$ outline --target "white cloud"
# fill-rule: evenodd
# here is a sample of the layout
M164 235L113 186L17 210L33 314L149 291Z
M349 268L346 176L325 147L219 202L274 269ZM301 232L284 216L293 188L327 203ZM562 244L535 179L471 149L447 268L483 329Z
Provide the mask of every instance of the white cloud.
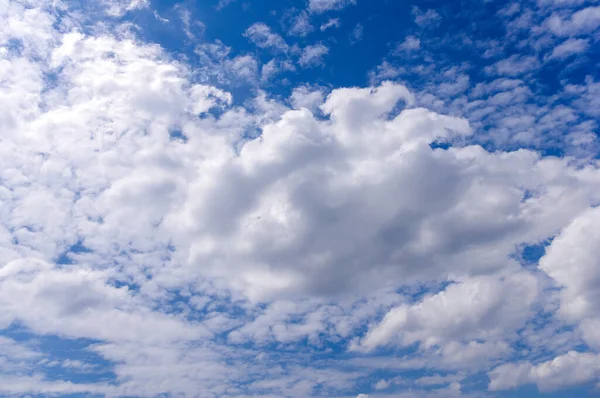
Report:
M390 382L386 380L380 379L373 387L377 390L382 390L387 388L390 386Z
M406 37L404 41L397 46L397 50L398 52L403 51L412 51L417 50L421 47L421 42L419 38L418 38L414 36L410 35Z
M310 11L317 13L321 13L332 10L338 10L343 8L349 5L356 3L356 0L309 0L309 4L308 6Z
M225 65L226 65L228 71L232 74L233 78L245 81L252 82L257 79L258 71L258 61L251 55L242 55L226 61Z
M156 11L154 11L153 14L156 20L162 23L169 23L169 20L160 16L160 14Z
M592 116L596 116L600 115L600 82L595 81L591 76L587 76L584 82L578 85L574 84L570 84L565 87L565 92L570 96L575 96L574 105L580 112Z
M270 27L263 23L256 23L252 25L245 31L244 36L246 37L256 45L261 48L268 48L280 51L286 51L288 48L288 46L284 39L278 34L272 32Z
M554 48L551 53L550 58L561 59L569 57L571 55L581 53L586 51L589 45L588 40L584 39L568 39Z
M215 8L218 10L222 10L223 9L229 5L235 2L237 0L219 0L219 1Z
M295 88L292 92L290 98L290 102L294 109L306 108L315 113L324 102L325 95L322 89L313 89L307 86L301 86Z
M394 342L404 346L419 342L426 348L441 345L444 353L455 361L468 363L474 359L469 356L467 347L476 348L472 345L458 349L450 355L443 350L452 350L456 340L472 341L483 340L500 341L521 327L530 315L530 307L537 294L536 282L533 276L523 273L517 273L504 280L495 277L471 278L451 285L442 292L426 298L414 305L402 305L391 310L379 325L372 328L356 348L363 350L370 350ZM481 356L475 351L474 356ZM482 349L484 355L488 350Z
M313 45L310 45L303 48L298 63L303 67L314 67L323 65L323 57L328 54L329 50L325 45L321 44L317 44Z
M339 28L341 25L340 19L338 18L331 18L320 26L320 30L323 32L331 28Z
M164 315L155 313L142 302L131 295L127 288L115 288L107 284L109 276L105 273L79 268L74 271L62 271L43 261L30 258L11 261L0 270L0 306L4 309L0 318L0 327L5 328L15 322L20 322L39 334L53 334L64 335L75 338L88 338L109 341L145 341L149 343L185 339L196 339L210 335L201 325L194 326ZM153 330L150 334L145 330Z
M106 13L111 16L119 17L130 11L136 10L149 7L150 4L148 0L103 0L100 2L106 9Z
M364 31L362 24L358 23L353 29L350 36L350 42L353 44L363 39Z
M188 39L193 40L198 36L202 34L205 30L205 25L200 21L194 19L191 12L185 6L181 4L176 4L175 9L177 10L182 22L184 32Z
M10 376L0 375L0 392L16 396L27 396L28 394L45 395L60 395L83 394L81 393L108 395L115 394L115 388L106 384L92 384L74 383L60 380L54 381L45 380L42 375L24 376Z
M449 384L455 382L459 382L464 379L464 374L459 373L457 374L449 374L445 376L438 375L438 374L430 376L424 376L419 378L415 380L415 384L419 385L428 386L440 385Z
M594 261L595 227L600 180L597 163L542 157L530 150L490 152L465 142L473 131L467 120L414 106L420 98L401 85L388 82L365 88L322 89L300 86L284 102L261 92L242 106L234 106L232 95L209 84L196 83L210 77L257 82L259 73L258 58L245 54L230 56L228 47L219 42L198 44L196 52L202 61L195 70L165 53L160 47L108 29L75 29L59 23L60 15L31 3L31 9L14 2L5 14L12 22L0 30L1 45L18 39L20 51L0 51L0 129L0 326L19 325L32 334L97 340L89 349L113 364L114 383L81 384L46 380L37 360L47 359L39 349L1 337L2 362L14 373L1 375L0 392L10 394L194 395L201 391L217 396L270 395L310 396L318 388L340 397L369 372L349 361L337 367L282 349L275 354L257 348L274 342L284 349L303 343L315 348L359 337L358 345L367 351L383 345L419 343L418 357L395 359L397 367L480 372L511 354L516 330L525 324L542 293L538 280L514 261L514 248L556 237L539 267L561 285L559 316L576 324L591 347L598 339ZM509 104L530 96L522 80L501 78L472 92L474 102L490 93L489 106ZM282 38L259 24L246 33L260 47L283 51L288 48ZM452 80L436 87L441 95L454 96L468 88L468 76L455 69L444 76ZM459 378L421 379L421 385L449 384L430 396L459 395ZM305 66L319 65L328 48L319 44L305 48L298 61ZM572 108L540 113L539 124L572 123ZM588 79L584 85L566 88L591 104L596 83ZM541 365L531 365L524 380L543 383L541 374L554 374ZM292 66L278 58L262 66L263 77ZM430 291L449 281L454 283L417 300L397 290ZM511 114L503 123L514 125L532 122ZM64 361L55 366L85 368L86 363ZM583 354L569 354L588 367L592 360ZM431 148L437 140L455 144L449 149ZM577 274L564 274L565 261ZM500 74L511 68L506 65L493 69ZM356 335L367 325L372 325L365 336ZM394 361L377 359L377 368Z
M292 19L292 25L288 32L291 35L298 36L302 37L307 35L314 30L314 26L310 23L310 13L304 11Z
M207 85L218 84L222 87L235 87L243 85L257 86L260 77L268 78L268 72L275 72L274 67L286 70L288 63L278 61L274 61L270 64L263 65L265 74L259 75L259 62L256 56L249 54L242 54L234 57L230 55L232 49L218 40L211 43L204 43L196 46L195 52L199 57L201 61L198 66L194 70L194 76L197 81L201 81Z
M206 270L214 276L237 275L232 283L257 298L267 293L300 291L333 292L350 287L368 290L368 286L381 286L382 281L440 278L442 269L450 269L455 273L486 272L511 265L509 258L516 244L548 238L568 219L586 208L596 196L585 172L578 174L575 185L567 190L560 187L539 192L537 183L551 184L546 170L567 166L550 159L539 160L535 153L526 151L497 155L488 153L475 146L440 153L427 149L429 142L467 135L471 131L464 120L442 116L420 109L409 109L386 121L378 118L393 110L399 98L412 99L403 86L387 84L375 89L335 89L321 108L334 124L324 127L305 111L286 112L280 121L264 128L261 140L246 143L237 159L215 175L191 187L194 202L180 216L196 233L191 243L196 262L206 264ZM336 170L338 160L329 153L354 153L353 147L361 148L359 157L351 161L355 168L332 174L353 183L348 186L331 180L317 170ZM463 162L476 163L478 170L486 175L484 186L473 174L462 173ZM311 187L310 196L304 197L299 189L315 179L326 191ZM427 179L403 173L424 167L435 176ZM558 202L580 204L561 207L563 213L550 212L546 205ZM323 205L332 218L326 228L318 225ZM400 183L414 186L411 195L393 194L402 189ZM292 174L276 175L270 173L275 164L280 170L295 170ZM375 144L368 137L373 130L385 132ZM227 184L219 173L235 174L234 184ZM233 258L236 253L244 257L244 268L238 268ZM401 239L402 245L382 246L386 239ZM300 167L312 177L305 183L295 167ZM526 189L536 192L536 198L523 202ZM217 254L226 247L228 262L223 262ZM423 213L402 216L417 205ZM352 217L333 216L347 207ZM444 198L444 202L424 202L423 197ZM372 202L387 197L397 198L393 203ZM534 175L525 179L520 172L529 169ZM309 258L298 258L294 253L313 253ZM359 231L349 227L357 223L363 226ZM229 201L214 201L218 197L231 197ZM359 184L369 184L368 194ZM218 241L210 231L220 231ZM374 177L380 185L368 183ZM391 267L392 260L403 267ZM367 273L363 264L372 264Z
M581 9L570 15L565 16L555 13L550 16L544 23L554 34L561 36L574 36L592 33L600 27L600 6L591 6L586 8Z
M31 347L26 344L18 342L8 337L0 336L0 366L3 370L3 374L8 374L17 375L24 374L31 370L32 366L38 361L42 360L42 355L32 347Z
M484 71L489 74L495 74L505 76L517 76L531 72L539 67L539 62L536 56L522 56L516 54L496 62L495 64L485 67Z
M377 68L369 73L369 79L370 83L374 85L386 80L390 80L396 78L407 71L401 67L394 66L387 61L381 63L383 64L378 65Z
M280 70L278 61L275 59L273 59L263 65L261 69L261 80L266 81L270 80L272 77L278 74Z
M493 391L512 389L525 384L535 383L540 390L546 392L598 380L600 376L600 357L596 354L571 351L553 359L536 365L526 362L522 363L501 365L490 372L490 380L489 389Z
M418 7L414 6L412 9L413 17L414 15L415 22L418 26L423 28L425 27L434 26L438 24L441 20L441 16L436 10L430 9L424 12Z

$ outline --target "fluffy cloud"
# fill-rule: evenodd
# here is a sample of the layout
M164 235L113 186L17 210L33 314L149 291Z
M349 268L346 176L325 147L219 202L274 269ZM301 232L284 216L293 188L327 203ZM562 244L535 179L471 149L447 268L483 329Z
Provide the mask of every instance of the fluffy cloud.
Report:
M600 208L596 207L583 213L578 217L556 237L548 248L545 255L540 261L540 268L556 281L561 289L559 314L567 320L576 323L582 322L584 337L590 344L600 348L600 336L597 332L597 327L600 319L600 273L598 266L600 259L596 249L600 243L600 235L597 230L600 223Z
M478 272L490 272L511 265L509 257L518 243L539 241L553 235L566 220L589 206L597 197L593 187L598 183L594 168L568 171L575 179L568 190L554 176L552 170L569 170L566 161L539 158L535 153L526 151L492 154L478 147L458 148L446 151L431 149L429 144L439 139L449 140L471 133L464 120L438 115L423 109L405 109L389 120L378 118L392 111L400 98L412 99L403 86L386 84L376 89L346 89L333 91L321 108L331 119L331 124L322 124L305 110L286 112L280 121L265 127L261 139L246 143L237 156L190 187L194 202L187 204L179 220L190 226L187 235L194 263L204 263L204 271L215 277L222 275L252 295L281 291L310 290L315 293L339 292L351 287L366 291L384 281L440 278L445 269L457 276ZM559 214L546 206L556 202L572 203ZM373 131L380 131L377 142L370 139ZM312 253L308 258L296 253Z
M369 350L388 343L394 339L398 339L401 345L408 346L416 342L421 342L425 348L458 340L472 341L477 340L485 340L500 341L503 337L521 327L530 315L529 307L535 298L537 290L535 278L521 271L501 279L486 277L471 278L467 281L453 284L440 293L428 297L413 305L403 305L393 309L387 314L381 323L368 332L360 344L359 348ZM463 348L462 356L467 354Z
M314 26L310 23L310 14L304 11L292 19L292 25L289 30L289 35L300 36L305 36L314 30Z
M593 32L600 27L600 6L593 6L578 10L569 16L562 16L556 13L550 16L545 22L547 26L554 34L562 36L575 36Z
M213 395L343 395L370 371L352 361L337 364L284 351L298 343L320 348L335 344L343 351L354 337L355 349L367 352L386 346L419 344L419 358L410 358L401 366L467 372L486 370L513 354L512 344L544 298L540 273L524 270L514 257L518 247L555 238L539 265L560 287L558 318L576 325L590 346L596 347L598 314L594 249L597 243L600 174L596 161L541 157L535 150L490 151L468 141L474 131L467 120L415 105L424 101L401 84L386 82L367 88L322 89L298 86L285 103L259 91L257 97L238 107L229 92L198 81L206 70L254 82L260 73L257 57L241 54L231 59L223 43L204 43L195 50L204 62L197 71L169 56L160 46L144 43L119 29L78 29L77 20L52 11L46 3L12 3L1 11L11 23L1 28L0 102L0 327L19 325L35 335L96 341L85 349L111 362L116 382L84 384L47 380L41 375L18 371L36 365L44 354L4 336L0 340L0 352L14 372L2 376L0 391L10 394L192 395L200 390ZM542 383L562 366L525 363L494 368L491 389L508 386L505 375L517 372L519 383ZM491 84L477 87L472 96L491 94L490 105L501 105L529 95L520 79L499 78ZM259 47L285 52L289 45L264 24L254 24L245 35ZM456 378L424 379L419 385L447 384L431 396L460 395L462 372ZM329 48L319 44L305 47L298 62L305 67L319 65ZM456 81L438 91L449 96L462 92L469 79L454 69L446 73ZM314 13L338 8L351 2L310 1ZM291 65L277 60L262 67L264 80ZM566 355L593 370L595 353ZM567 89L594 99L594 81ZM506 76L517 61L496 64L491 72ZM540 122L571 120L568 108ZM282 350L268 353L260 348L276 343ZM584 379L593 380L598 374L589 370Z
M600 336L597 331L600 324L600 308L597 304L600 300L600 274L598 270L599 257L596 249L600 243L600 237L597 231L600 220L600 209L596 207L586 211L572 221L552 242L540 262L540 269L547 273L561 288L558 314L567 321L578 325L586 342L591 346L596 348L600 347ZM526 383L535 383L541 391L547 391L597 380L600 376L600 361L598 354L570 351L551 360L534 365L528 362L501 365L490 373L490 390L500 390L514 388Z
M424 28L430 26L434 26L440 22L441 18L440 14L434 9L429 9L423 12L418 6L414 6L412 11L416 24L420 27Z
M298 63L303 67L314 67L318 66L323 65L323 57L328 54L329 48L322 44L317 44L313 45L310 45L303 48Z
M0 321L0 327L5 328L16 322L26 325L34 331L41 334L54 334L77 338L89 338L108 341L137 341L144 340L150 343L163 340L195 339L208 336L208 332L201 326L190 325L167 316L155 313L137 298L131 296L127 288L116 288L106 284L108 277L101 272L88 270L81 268L71 271L56 269L50 264L30 258L8 262L0 271L0 284L2 292L0 296L0 306L4 309ZM151 334L145 333L146 330L152 330Z
M292 105L295 109L306 108L313 112L318 112L320 107L324 101L324 94L323 90L316 88L314 89L310 87L306 86L301 86L294 89L290 97L290 101Z

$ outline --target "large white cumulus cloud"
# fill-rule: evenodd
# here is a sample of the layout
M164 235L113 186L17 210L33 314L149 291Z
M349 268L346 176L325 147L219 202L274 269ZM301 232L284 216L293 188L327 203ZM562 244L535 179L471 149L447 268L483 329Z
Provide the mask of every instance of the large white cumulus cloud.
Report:
M34 378L7 381L0 390L15 393L86 391L116 394L191 394L204 388L207 396L264 393L310 396L317 385L334 395L363 374L333 370L313 372L301 363L279 368L268 354L231 348L246 342L287 344L306 338L317 344L328 338L358 351L369 352L384 346L418 344L420 353L444 370L486 370L512 354L511 343L545 299L541 272L524 269L513 256L520 246L542 242L557 235L539 266L562 289L557 317L577 325L589 346L600 346L597 330L597 234L600 175L597 163L539 156L534 151L492 152L468 143L472 130L467 121L413 106L414 95L403 85L387 82L375 87L338 89L310 101L311 108L293 109L259 94L253 111L234 105L232 95L219 88L195 83L190 67L169 57L160 46L144 43L119 28L112 34L101 27L85 34L64 4L0 1L0 18L9 22L0 27L0 325L21 324L34 333L97 340L93 351L116 363L117 385L80 386L46 383ZM518 371L522 382L537 382L556 364L503 365L492 372L492 389L508 388L501 374ZM215 297L238 302L245 312L237 319L210 306ZM414 301L397 292L399 288L421 286L445 286ZM174 290L186 299L175 314L168 310ZM595 354L568 354L563 358L596 363ZM123 8L143 6L145 2L106 2ZM313 1L317 11L336 7ZM372 321L364 336L357 331Z
M444 150L431 148L430 144L438 140L451 140L469 135L470 129L464 120L440 115L421 108L406 109L390 116L399 99L410 102L411 97L404 87L385 83L377 89L335 89L320 108L331 118L326 121L316 120L308 110L287 111L277 123L266 125L260 138L244 145L238 154L231 152L223 162L207 164L190 188L190 198L176 223L179 227L187 223L186 246L190 248L190 264L200 272L224 278L253 298L297 292L324 294L352 291L368 291L386 284L410 283L419 280L458 278L478 273L490 273L515 265L509 258L516 245L526 242L534 243L552 236L572 217L598 200L596 166L578 169L568 166L568 160L542 159L534 152L489 153L476 145ZM557 211L557 203L570 204Z
M582 338L589 346L597 350L600 346L600 309L599 305L600 283L600 257L597 249L600 244L600 208L594 207L584 212L574 219L552 242L540 262L540 268L552 278L560 289L558 315L568 323L577 326ZM569 351L550 360L536 365L526 362L499 366L492 371L490 388L496 390L506 389L529 383L536 383L541 390L552 390L567 386L596 381L600 374L600 360L597 353Z

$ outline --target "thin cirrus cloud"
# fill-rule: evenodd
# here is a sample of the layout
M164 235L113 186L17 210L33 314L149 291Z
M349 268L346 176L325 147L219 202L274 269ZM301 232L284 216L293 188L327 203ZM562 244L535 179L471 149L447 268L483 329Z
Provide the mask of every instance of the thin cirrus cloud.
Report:
M505 43L439 34L448 13L417 5L407 8L415 22L364 73L371 85L338 87L326 79L339 68L337 46L351 46L347 36L360 25L365 48L372 38L369 21L344 23L323 13L361 2L310 0L297 29L284 38L272 24L256 21L242 25L242 51L229 39L199 39L190 28L201 26L192 9L153 10L146 2L105 2L93 22L79 5L41 1L8 4L0 13L8 23L0 32L0 362L1 395L202 396L492 397L501 391L535 387L535 394L595 386L599 382L600 276L598 269L600 173L595 144L598 85L593 75L572 80L566 72L593 55L597 29L592 7L578 2L539 2L530 14L511 4L494 15L509 27L505 41L518 40L528 51L512 53ZM165 29L181 17L181 42L194 43L185 58L171 51L168 43L147 43L127 15L160 15ZM483 60L474 74L471 62L453 63L442 57L439 43L477 49ZM566 64L555 94L544 98L539 70ZM249 5L220 2L220 16Z
M322 13L328 11L341 9L349 5L356 4L356 0L309 0L308 5L308 9L313 12L318 13Z

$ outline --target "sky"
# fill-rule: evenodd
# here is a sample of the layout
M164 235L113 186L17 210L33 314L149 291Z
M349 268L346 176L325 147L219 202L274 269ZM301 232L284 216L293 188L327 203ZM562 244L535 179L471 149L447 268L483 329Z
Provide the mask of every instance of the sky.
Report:
M209 0L187 1L131 0L0 0L0 397L274 397L425 398L592 397L600 394L600 250L600 3L588 0L276 0Z

